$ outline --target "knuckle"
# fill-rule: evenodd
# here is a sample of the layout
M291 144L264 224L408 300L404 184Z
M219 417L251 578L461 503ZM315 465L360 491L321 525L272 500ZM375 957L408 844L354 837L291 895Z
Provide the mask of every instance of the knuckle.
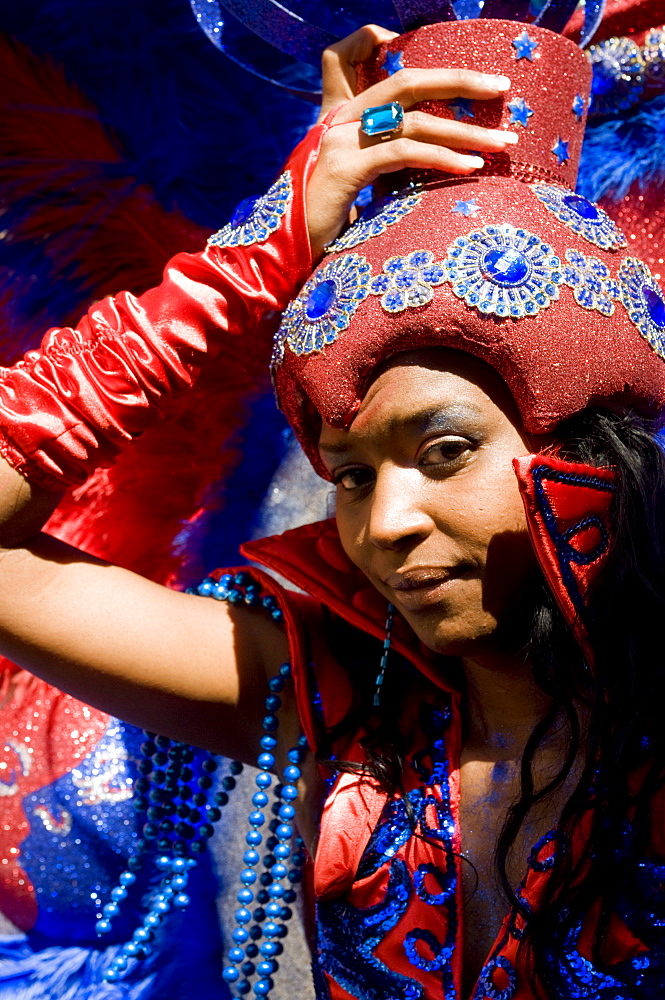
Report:
M415 87L416 87L419 75L419 70L409 67L399 70L394 74L393 79L397 84L400 90L407 93L411 96Z

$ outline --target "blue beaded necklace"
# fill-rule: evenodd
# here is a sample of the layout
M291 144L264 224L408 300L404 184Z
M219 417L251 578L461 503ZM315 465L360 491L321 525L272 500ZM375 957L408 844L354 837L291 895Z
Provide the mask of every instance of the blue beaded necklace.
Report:
M134 853L95 924L99 936L108 935L140 867L150 862L162 878L151 896L143 922L117 953L103 977L110 984L118 981L151 952L155 932L171 909L185 909L190 901L186 891L189 873L206 847L244 765L233 760L219 790L213 791L213 776L219 764L211 754L204 757L198 779L190 766L195 754L189 745L147 732L135 788L134 808L147 817ZM258 759L257 790L253 796L240 881L232 942L222 975L237 997L245 997L252 989L256 997L269 998L292 911L306 858L302 839L295 832L293 824L301 766L308 747L303 736L288 753L281 783L272 784L281 694L291 676L290 664L284 663L269 683ZM275 597L264 593L248 572L243 571L204 580L192 593L235 604L263 607L278 623L284 616ZM266 810L271 801L268 790L272 788L272 813L265 842L266 854L262 857L258 849L263 845Z

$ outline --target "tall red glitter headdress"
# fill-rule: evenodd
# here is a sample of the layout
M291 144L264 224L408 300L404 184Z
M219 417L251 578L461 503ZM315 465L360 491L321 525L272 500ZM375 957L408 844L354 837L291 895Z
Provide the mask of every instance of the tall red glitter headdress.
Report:
M647 265L632 256L625 236L602 209L574 193L592 73L584 53L570 40L534 25L487 19L429 25L394 39L358 68L361 89L382 78L396 61L405 67L456 66L508 75L513 83L508 95L488 101L457 100L423 105L431 113L491 127L511 127L520 133L520 143L500 154L485 155L486 167L476 176L462 179L434 173L409 174L400 190L379 198L328 250L328 254L286 312L276 342L273 368L278 400L316 468L323 473L316 446L321 417L336 427L350 424L376 365L397 353L432 345L465 350L490 364L505 381L517 402L526 431L548 433L564 418L592 404L628 407L653 418L665 403L665 298Z

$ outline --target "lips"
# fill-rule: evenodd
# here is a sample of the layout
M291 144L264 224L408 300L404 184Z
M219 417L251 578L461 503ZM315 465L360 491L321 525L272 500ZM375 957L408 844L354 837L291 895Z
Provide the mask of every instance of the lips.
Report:
M394 593L394 601L399 607L409 611L417 611L445 599L448 593L459 581L468 577L472 568L468 563L452 567L416 567L391 574L383 579L384 585Z

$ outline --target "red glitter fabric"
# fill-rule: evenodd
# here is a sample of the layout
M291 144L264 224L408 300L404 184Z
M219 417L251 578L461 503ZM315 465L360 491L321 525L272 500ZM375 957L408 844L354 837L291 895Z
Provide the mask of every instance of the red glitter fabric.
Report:
M484 171L464 180L443 175L415 178L426 182L418 204L382 232L357 241L325 259L285 315L275 351L274 377L279 401L317 470L323 473L316 447L321 418L336 426L349 426L377 364L401 352L437 345L469 352L491 365L504 379L517 403L526 430L536 434L550 432L563 419L593 403L633 409L654 418L665 403L665 299L648 267L633 259L633 243L600 210L572 193L582 140L590 77L587 58L572 42L543 29L498 20L455 22L429 26L391 41L388 49L403 52L403 66L453 65L510 75L514 85L504 98L454 107L456 102L428 106L428 110L447 116L471 110L474 123L515 129L520 135L519 145L487 161ZM446 277L431 284L429 302L390 310L385 297L370 292L389 260L406 257L415 251L429 251L433 264L442 266ZM528 239L546 251L545 282L536 311L526 315L520 296L531 280ZM504 245L519 246L514 284L497 275L490 253ZM383 76L384 50L358 70L363 86ZM491 292L489 310L471 299L466 274ZM537 45L530 58L519 58L515 42L524 30ZM357 283L354 303L343 311L338 299L348 281ZM499 309L512 306L522 315L499 315ZM472 264L463 274L457 266L460 256ZM316 302L311 295L322 282L325 286ZM510 122L520 112L527 126ZM333 302L322 317L326 295Z

